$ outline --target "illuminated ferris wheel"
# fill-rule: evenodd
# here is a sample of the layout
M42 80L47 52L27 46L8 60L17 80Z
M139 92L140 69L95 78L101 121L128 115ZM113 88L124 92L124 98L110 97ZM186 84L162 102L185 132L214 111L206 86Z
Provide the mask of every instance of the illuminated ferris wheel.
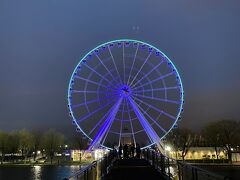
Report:
M70 81L68 91L68 105L73 122L77 126L77 131L81 132L91 140L91 148L102 146L110 148L121 143L131 142L140 144L143 148L160 143L161 139L175 126L180 117L184 100L183 97L183 88L180 76L175 66L172 62L165 54L155 47L147 43L141 41L128 39L120 39L101 44L86 54L80 61L73 72Z

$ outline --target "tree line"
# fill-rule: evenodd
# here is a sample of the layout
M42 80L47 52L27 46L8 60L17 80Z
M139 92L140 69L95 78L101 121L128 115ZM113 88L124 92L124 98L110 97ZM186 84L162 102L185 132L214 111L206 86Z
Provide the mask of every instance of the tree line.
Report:
M233 120L218 120L220 121L215 121L208 124L202 128L200 132L193 132L192 130L184 128L177 128L173 130L167 135L166 139L166 143L171 144L173 149L176 152L180 150L183 161L190 147L214 147L217 159L219 158L220 150L224 150L230 163L232 160L232 151L239 151L240 143L240 122ZM177 157L177 152L176 155Z
M0 146L1 164L2 164L7 154L13 157L16 154L20 154L25 162L30 156L35 162L38 152L50 159L51 163L54 157L55 153L61 153L68 148L74 148L81 149L87 147L87 142L82 138L78 136L70 138L66 138L63 134L53 129L51 129L45 132L39 131L29 131L25 129L19 131L9 132L0 131ZM10 158L13 160L15 158Z
M77 135L73 137L67 138L61 133L55 130L51 129L45 132L39 131L28 131L25 129L13 132L8 132L0 131L0 146L1 164L4 159L6 154L14 156L16 154L21 154L22 158L25 160L30 157L34 160L36 159L37 153L39 151L51 161L53 160L55 153L62 153L66 148L65 146L66 144L68 149L86 149L89 145L87 140L82 137ZM195 132L189 129L183 128L178 128L174 129L169 133L165 139L165 143L170 144L175 152L179 151L183 160L191 147L214 147L217 159L219 158L220 151L223 150L227 155L230 163L232 158L232 151L240 151L240 122L232 120L219 120L208 124L199 132Z

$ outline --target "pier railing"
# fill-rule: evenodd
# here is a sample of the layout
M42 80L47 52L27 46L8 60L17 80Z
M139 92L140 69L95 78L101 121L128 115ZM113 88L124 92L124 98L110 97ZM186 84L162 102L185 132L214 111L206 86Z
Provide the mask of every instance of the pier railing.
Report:
M215 174L203 169L192 165L182 161L170 158L153 150L149 149L145 150L144 150L142 154L144 159L148 161L152 166L163 174L166 178L166 179L177 180L230 180L228 179L230 178ZM68 177L63 180L98 180L103 178L109 171L109 170L113 163L115 158L111 152L105 156L97 161L93 161L90 165L81 169L69 177Z
M170 158L153 150L149 149L143 151L143 157L154 167L159 170L162 174L166 176L166 179L179 180L228 180L229 178L219 175L210 172L198 167L194 166L182 161Z
M64 179L65 180L98 180L105 176L104 175L108 173L109 168L111 165L114 159L113 152L112 154L111 152L107 154L102 158L96 161L94 161L89 165L84 168L81 169L69 177Z

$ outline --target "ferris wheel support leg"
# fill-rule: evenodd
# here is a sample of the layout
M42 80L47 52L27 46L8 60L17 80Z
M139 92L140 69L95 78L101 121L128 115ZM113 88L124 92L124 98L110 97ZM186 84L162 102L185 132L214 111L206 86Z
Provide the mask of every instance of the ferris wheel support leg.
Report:
M134 111L140 122L142 126L145 130L145 131L151 140L155 143L156 143L156 144L158 148L161 153L164 153L164 150L161 144L161 140L157 133L154 130L150 124L146 119L140 110L139 110L138 106L131 97L128 97L128 99Z
M121 97L117 102L114 107L112 111L109 115L106 120L103 124L100 129L95 136L93 140L88 149L89 150L91 150L97 148L100 144L102 140L107 133L109 131L114 120L120 106L123 98Z

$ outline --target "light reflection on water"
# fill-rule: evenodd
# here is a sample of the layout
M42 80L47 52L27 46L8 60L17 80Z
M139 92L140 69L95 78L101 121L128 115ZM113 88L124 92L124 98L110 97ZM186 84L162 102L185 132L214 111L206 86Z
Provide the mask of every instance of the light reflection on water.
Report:
M80 168L83 168L83 166L79 167L81 166L72 165L70 166L60 166L58 167L59 177L64 178L71 176L71 175L80 170Z
M76 172L80 169L80 165L64 166L56 166L46 165L42 166L37 165L33 166L14 166L4 167L0 167L0 179L7 180L17 179L18 180L57 180L65 178L70 176ZM82 168L84 167L86 166L82 166Z
M172 177L176 177L178 175L177 172L178 174L177 166L171 165L170 167L169 165L169 170L166 166L165 171L168 175L169 171L170 171L170 175L171 173Z
M36 180L40 180L41 178L41 171L42 167L38 165L35 166L34 165L32 169L33 173L33 179Z

